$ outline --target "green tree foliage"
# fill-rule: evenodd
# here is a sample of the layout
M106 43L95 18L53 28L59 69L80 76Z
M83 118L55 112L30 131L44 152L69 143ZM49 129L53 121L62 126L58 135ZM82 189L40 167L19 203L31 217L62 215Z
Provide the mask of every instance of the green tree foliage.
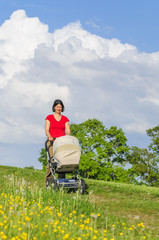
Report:
M123 129L117 129L117 127L113 126L109 129L106 129L101 122L96 119L90 119L80 124L71 124L71 132L73 136L77 137L80 143L82 152L81 160L79 166L80 174L85 177L94 178L98 178L103 179L102 174L109 174L109 180L113 178L109 173L109 169L113 170L114 163L118 163L123 164L126 160L126 155L129 151L129 148L126 144L127 140L122 130Z
M153 186L157 186L159 183L159 174L158 163L157 165L158 160L156 154L148 151L148 149L144 148L141 149L137 147L132 147L128 158L129 163L132 165L131 169L128 171L130 171L132 176L136 176L141 182L139 183L145 183L148 185Z
M148 136L150 137L152 142L150 143L149 147L153 152L157 153L158 156L159 152L159 125L153 128L149 129L146 131Z
M46 170L47 160L47 156L46 149L45 148L41 148L40 154L40 158L39 156L38 161L42 163L43 169L44 170Z
M130 183L137 183L137 182L134 177L134 175L132 175L130 169L127 170L120 166L112 164L113 163L107 163L106 165L101 168L99 173L97 179L101 180L121 182Z

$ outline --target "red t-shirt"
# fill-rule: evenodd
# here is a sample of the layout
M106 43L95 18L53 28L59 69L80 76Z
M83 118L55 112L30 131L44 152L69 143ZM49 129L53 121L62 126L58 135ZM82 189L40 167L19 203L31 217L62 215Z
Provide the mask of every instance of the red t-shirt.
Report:
M69 120L66 116L61 115L61 118L58 122L55 118L53 114L50 115L48 115L45 120L49 120L50 122L50 135L54 138L60 137L65 135L65 123L70 121Z

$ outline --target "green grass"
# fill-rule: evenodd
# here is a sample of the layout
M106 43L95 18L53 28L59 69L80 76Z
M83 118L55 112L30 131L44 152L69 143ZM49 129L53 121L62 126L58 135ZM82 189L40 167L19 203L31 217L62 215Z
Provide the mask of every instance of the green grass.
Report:
M159 239L159 188L148 187L144 186L136 186L131 184L127 184L111 182L98 181L86 179L88 194L82 195L78 193L71 193L61 190L53 193L52 190L46 191L44 182L45 172L40 170L24 169L12 167L0 166L0 239L6 239L17 240L22 239L26 240L47 239L58 239L81 240L86 239L90 240L94 239L113 240L123 239L121 240Z
M100 207L105 214L112 215L117 219L122 219L126 221L130 224L136 224L140 221L144 223L147 227L153 229L154 232L156 232L156 235L159 235L159 188L143 186L139 186L130 184L110 182L87 180L87 184L89 185L89 188L93 190L92 201L95 201L97 206Z

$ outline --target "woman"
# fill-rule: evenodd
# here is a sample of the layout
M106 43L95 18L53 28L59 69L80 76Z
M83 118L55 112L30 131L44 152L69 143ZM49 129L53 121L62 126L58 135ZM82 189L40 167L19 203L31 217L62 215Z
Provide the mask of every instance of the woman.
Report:
M59 137L66 135L70 135L71 133L69 123L69 119L65 116L60 113L64 111L64 105L62 101L58 99L56 100L55 100L52 107L52 112L53 110L54 114L48 115L45 120L46 120L45 125L45 132L48 139L47 147L49 150L50 157L52 157L52 147L50 141L52 141ZM47 170L46 177L44 178L50 177L51 174L48 163L47 165ZM65 177L64 174L63 175L59 175L58 177L63 178Z
M49 115L46 117L45 130L46 135L48 138L48 140L53 141L54 138L60 137L65 135L70 135L71 131L70 133L69 119L65 116L64 116L60 113L64 111L64 106L62 101L58 99L56 101L55 99L52 109L54 113L54 114Z

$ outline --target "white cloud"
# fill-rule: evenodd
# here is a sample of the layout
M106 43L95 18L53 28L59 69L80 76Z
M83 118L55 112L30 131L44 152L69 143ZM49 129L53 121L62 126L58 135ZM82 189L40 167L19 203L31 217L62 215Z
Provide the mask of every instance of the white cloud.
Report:
M90 33L85 30L82 29L80 22L75 22L77 23L73 23L69 24L61 29L56 30L53 35L54 37L55 42L54 44L56 52L60 46L67 43L72 48L73 52L77 52L78 51L80 52L79 57L81 57L81 50L84 51L88 51L93 54L92 55L92 60L96 59L94 55L95 53L96 57L102 58L109 57L117 57L125 51L134 51L137 49L133 46L128 44L121 44L119 40L117 39L113 39L111 40L107 39L103 39L103 38L96 35ZM72 41L73 37L77 41L79 42L78 46L75 46L75 42L74 40ZM84 59L79 58L79 60L90 60L90 58L87 59L87 57Z
M116 125L123 128L124 131L145 133L143 132L157 122L158 116L157 108L159 100L158 93L158 78L159 72L158 68L159 58L158 52L152 54L144 53L139 53L136 47L129 44L123 44L117 39L104 39L83 29L80 22L72 23L57 30L53 33L48 33L48 26L40 22L39 18L28 18L24 10L18 10L11 15L10 19L4 22L0 29L0 107L1 111L0 122L0 141L5 143L12 142L41 142L45 139L44 130L44 120L47 114L51 114L52 101L56 98L61 98L64 102L66 106L66 115L70 118L71 122L81 122L91 118L96 118L104 122L106 126Z
M34 57L34 52L38 45L42 43L51 44L51 34L48 33L48 26L41 23L38 18L28 18L26 15L24 10L18 10L11 15L10 19L4 22L0 29L0 57L2 60L2 64L1 66L3 73L0 77L0 88L3 88L7 83L13 77L15 73L19 72L23 72L27 71L26 66L22 63L26 60Z
M139 100L142 102L146 101L144 102L150 102L158 106L159 106L159 98L155 98L152 97L148 98L144 98Z
M123 126L125 130L129 132L131 131L135 132L133 131L137 132L145 134L143 133L145 133L145 129L149 129L146 127L148 127L145 123L144 125L139 122L137 123L130 123Z
M94 21L96 20L90 19L86 21L86 25L90 25L91 27L99 29L101 27Z

